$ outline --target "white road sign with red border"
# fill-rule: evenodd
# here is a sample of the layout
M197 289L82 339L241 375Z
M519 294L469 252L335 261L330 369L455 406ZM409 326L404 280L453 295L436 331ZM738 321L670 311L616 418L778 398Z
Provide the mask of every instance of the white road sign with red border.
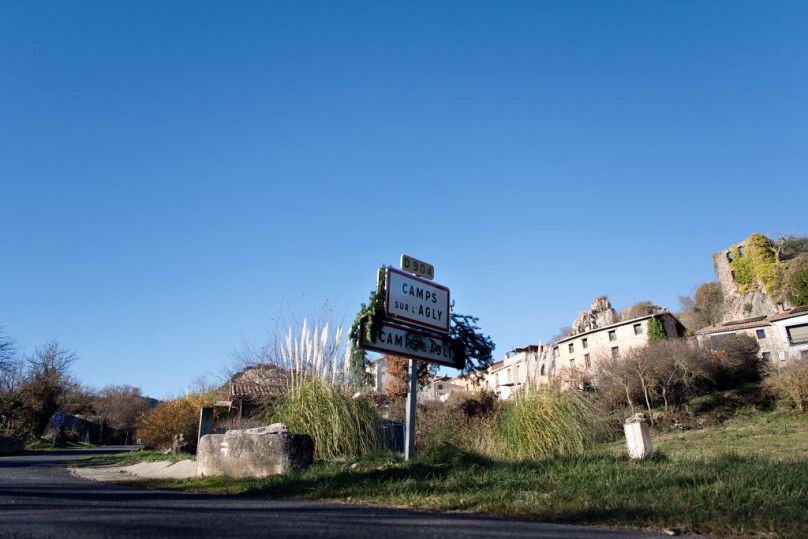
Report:
M386 298L385 311L388 316L411 324L435 331L445 333L449 331L449 319L450 293L447 287L414 276L388 266L386 270Z

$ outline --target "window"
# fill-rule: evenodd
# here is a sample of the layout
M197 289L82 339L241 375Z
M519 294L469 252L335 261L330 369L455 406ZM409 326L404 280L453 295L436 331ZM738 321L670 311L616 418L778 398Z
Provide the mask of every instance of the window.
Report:
M569 343L568 348L568 350L570 354L574 353L574 345L573 343Z
M540 375L543 376L545 375L545 366L543 363L541 366Z
M786 329L789 339L791 345L795 345L808 343L808 324L803 324L787 327Z
M738 251L739 251L739 255L740 257L744 257L745 255L745 251L743 246L739 246Z
M591 368L591 364L590 353L589 355L588 353L584 355L584 360L586 368L589 369Z
M613 358L620 358L620 356L619 347L616 346L611 348L611 353Z
M769 352L762 352L762 359L768 361L772 360L771 359L771 353Z
M559 347L557 346L553 348L553 358L557 358L559 355Z
M442 390L443 389L443 385L442 384L438 384L438 390Z
M729 262L732 262L733 260L733 256L732 251L727 251L726 256Z
M616 330L610 330L608 333L609 341L615 341L616 339Z
M588 346L588 340L587 338L583 338L581 342L582 342L582 348L586 349Z
M570 369L574 370L575 368L575 359L574 357L570 359Z
M638 323L639 324L634 324L633 327L635 335L641 335L643 332L642 328L642 324Z
M766 339L765 331L762 329L757 329L756 332L757 339L762 340L762 339Z

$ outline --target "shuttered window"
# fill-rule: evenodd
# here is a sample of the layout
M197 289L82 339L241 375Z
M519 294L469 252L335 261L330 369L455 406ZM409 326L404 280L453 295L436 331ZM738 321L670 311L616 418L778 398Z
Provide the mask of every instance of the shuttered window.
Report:
M789 339L792 345L808 343L808 324L801 325L793 326L786 328L789 336Z

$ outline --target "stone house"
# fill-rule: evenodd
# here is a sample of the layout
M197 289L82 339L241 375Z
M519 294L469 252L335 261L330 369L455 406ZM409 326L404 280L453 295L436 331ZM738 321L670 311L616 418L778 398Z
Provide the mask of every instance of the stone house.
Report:
M594 300L588 310L581 311L571 326L570 335L559 340L551 345L548 350L539 354L537 360L537 369L531 379L540 384L555 382L564 385L580 385L590 380L597 364L602 358L619 357L630 349L646 345L650 342L649 331L649 324L653 318L661 322L666 338L680 338L685 336L686 329L680 321L666 309L648 302L644 302L624 311L624 320L620 317L610 304L608 297L600 296Z
M778 312L765 316L761 316L726 322L718 325L705 327L696 332L696 337L700 344L712 343L733 335L743 334L751 336L757 340L759 347L759 357L767 361L776 361L783 362L795 359L808 359L808 307L801 307Z
M260 407L262 400L268 397L281 395L288 391L289 383L288 374L284 369L272 364L255 364L248 367L232 376L227 385L228 400L218 402L217 405L228 407L231 417L238 420L249 417Z
M418 401L437 401L446 402L451 395L457 393L466 392L466 388L464 384L460 383L448 376L444 375L433 378L426 386L419 390L417 397Z
M667 338L681 338L685 336L685 327L673 314L660 308L655 308L653 313L625 320L616 321L608 325L588 329L559 340L553 346L551 352L540 367L539 377L549 380L557 376L565 377L576 376L586 378L592 375L599 360L606 357L618 358L632 348L645 346L650 342L649 331L649 324L652 319L660 320Z

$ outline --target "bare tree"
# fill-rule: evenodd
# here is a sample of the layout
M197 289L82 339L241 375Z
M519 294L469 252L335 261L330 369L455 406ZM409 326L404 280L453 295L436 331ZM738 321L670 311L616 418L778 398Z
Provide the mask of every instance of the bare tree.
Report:
M379 360L387 362L387 386L384 392L389 396L395 398L405 398L409 390L409 359L404 357L391 355L385 355ZM417 361L417 384L418 388L423 388L428 384L433 374L434 369L430 363L423 361Z
M704 283L698 287L693 297L683 296L679 298L681 309L679 316L685 326L694 331L706 326L716 325L722 321L723 317L724 299L720 284L717 282Z
M655 374L653 364L648 354L644 353L645 349L641 348L633 348L628 351L623 360L630 373L633 373L639 383L652 426L654 422L651 412L652 408L651 404L653 391L655 386Z
M650 300L643 300L621 310L620 320L628 320L656 313L655 312L655 306Z
M6 372L12 369L14 363L14 359L16 355L15 343L10 337L5 334L3 326L0 324L0 375L4 376Z
M125 443L129 443L138 421L148 409L148 401L141 393L141 389L126 385L111 385L103 388L93 403L93 407L105 423L114 429L125 433L126 439Z
M74 353L61 347L55 340L40 348L35 349L34 353L25 357L26 371L18 391L19 407L14 411L15 421L15 428L21 435L32 437L42 434L46 429L52 415L65 407L69 387L74 383L69 374L69 368L77 358Z
M651 343L645 348L637 351L638 354L643 354L651 365L655 394L662 398L665 410L668 411L672 400L676 404L683 402L685 398L698 389L707 386L713 379L711 365L705 353L694 341L678 340L667 340Z
M620 392L624 394L626 402L630 409L633 415L635 411L634 404L634 396L637 387L635 374L630 364L618 357L614 357L610 355L604 354L599 356L596 369L595 380L598 387L603 391Z
M802 254L808 254L808 237L781 234L776 242L772 242L771 248L777 262L787 261L796 257Z
M564 326L560 328L556 334L551 337L550 342L557 342L571 335L572 333L572 327L568 325L569 326Z

